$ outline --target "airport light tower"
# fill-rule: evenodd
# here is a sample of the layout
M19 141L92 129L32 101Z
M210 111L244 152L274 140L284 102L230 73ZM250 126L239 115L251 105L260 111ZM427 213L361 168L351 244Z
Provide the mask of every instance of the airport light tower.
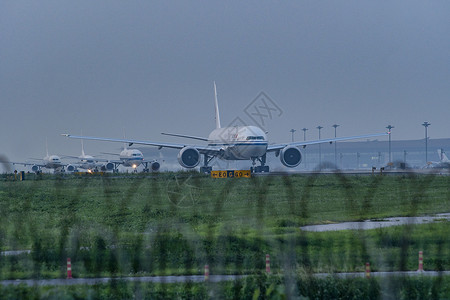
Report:
M304 133L304 141L306 141L306 131L309 129L305 128L302 128L302 130Z
M307 168L307 162L306 157L307 159L306 154L306 149L304 152L304 163L306 170ZM306 131L309 129L307 128L302 128L301 130L303 131L304 135L304 141L306 141Z
M321 130L323 127L319 125L320 126L315 127L318 129L318 135L320 141L321 138ZM319 142L319 165L321 165L321 145Z
M335 150L334 148L335 152L335 168L338 169L337 166L337 143L335 140L334 144L335 142ZM337 127L341 126L337 124L335 124L331 126L334 128L334 132L335 134L334 136L336 139L337 135Z
M432 125L428 122L426 121L421 125L425 127L425 156L426 160L425 161L427 165L428 161L427 156L428 148L427 144L428 140L428 136L427 133L428 126Z
M395 127L391 125L388 125L386 128L388 129L389 135L389 161L388 165L391 166L392 166L391 148L391 129Z
M294 142L294 133L298 130L292 129L290 131L292 135L292 142Z

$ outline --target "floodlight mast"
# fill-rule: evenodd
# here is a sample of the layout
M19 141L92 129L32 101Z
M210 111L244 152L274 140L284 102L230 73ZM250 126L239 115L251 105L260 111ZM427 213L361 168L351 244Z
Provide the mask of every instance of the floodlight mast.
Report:
M306 141L306 130L307 132L308 128L302 128L302 130L304 133L304 141Z
M290 131L292 135L292 142L294 142L294 133L298 130L292 129Z
M426 160L425 158L425 163L428 164L428 157L427 159L428 148L427 144L428 140L428 136L427 132L428 126L432 125L428 122L426 121L421 125L425 127L425 156Z
M335 140L334 144L335 148L335 168L338 169L337 166L337 143ZM341 126L337 124L335 124L331 126L334 127L335 134L334 136L336 139L337 135L337 127Z
M319 125L320 126L315 127L318 129L318 135L320 141L321 138L321 130L323 127ZM321 164L321 144L319 144L319 167Z
M395 127L391 125L389 125L386 127L389 131L389 145L388 143L389 147L389 166L392 166L391 148L391 129Z

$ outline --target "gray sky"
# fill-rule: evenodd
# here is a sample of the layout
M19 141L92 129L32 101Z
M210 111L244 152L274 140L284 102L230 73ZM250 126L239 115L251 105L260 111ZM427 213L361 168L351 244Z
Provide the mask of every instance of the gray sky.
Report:
M44 156L46 136L50 152L57 154L80 154L79 141L64 139L60 133L71 133L121 138L125 129L127 137L157 141L181 141L175 138L160 136L161 131L207 136L214 126L213 81L217 82L222 123L226 125L238 116L245 123L254 124L243 111L262 90L283 110L281 116L274 116L266 125L271 143L289 141L291 128L297 129L296 138L303 138L301 128L310 128L307 134L308 139L318 138L316 126L323 125L322 138L334 136L333 123L339 123L338 136L382 132L389 123L395 126L392 139L419 139L424 137L423 121L430 121L429 136L433 138L448 138L450 126L450 1L285 1L144 1L5 1L0 2L0 93L1 101L0 152L15 161ZM97 142L86 142L86 151L92 154L102 151L118 149L119 145Z

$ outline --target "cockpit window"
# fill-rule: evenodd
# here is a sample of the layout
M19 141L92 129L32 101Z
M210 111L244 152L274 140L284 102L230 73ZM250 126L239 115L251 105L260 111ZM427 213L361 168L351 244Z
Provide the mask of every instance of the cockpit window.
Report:
M262 136L247 136L247 138L245 139L250 140L264 140L264 137Z

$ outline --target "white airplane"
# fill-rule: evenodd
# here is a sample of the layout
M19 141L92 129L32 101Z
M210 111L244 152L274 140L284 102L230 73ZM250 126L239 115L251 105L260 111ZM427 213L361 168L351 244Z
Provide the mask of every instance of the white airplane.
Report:
M446 155L443 149L439 149L437 150L440 160L440 162L449 163L450 161Z
M438 151L439 161L435 162L428 162L425 168L445 169L449 169L450 167L450 161L446 155L443 149L439 149L438 148L437 153Z
M67 157L72 158L79 159L79 162L67 165L67 171L71 172L78 171L78 169L82 169L87 171L88 172L96 172L99 170L106 171L107 169L107 164L108 160L104 159L94 158L93 156L85 154L83 140L81 140L81 155L79 156L64 156L63 158ZM106 163L101 163L101 162L105 162Z
M149 172L151 167L151 171L158 171L161 165L155 160L145 160L143 154L140 150L136 149L128 149L125 143L123 150L119 154L113 153L105 153L103 154L115 155L119 155L119 160L109 160L105 167L108 170L112 170L117 173L117 166L122 165L125 167L131 167L135 172L137 168L141 163L144 167L143 172Z
M32 171L36 173L41 173L43 168L49 169L53 169L55 173L62 172L64 172L64 166L65 166L62 162L59 156L55 155L50 155L49 156L47 142L46 145L46 156L42 159L35 159L41 162L39 163L17 162L10 162L14 165L19 164L17 165L31 166Z
M266 134L261 128L254 126L221 127L217 96L216 84L214 82L215 104L215 112L216 128L210 134L208 138L187 135L164 133L166 135L193 139L207 142L207 145L196 145L173 143L168 143L126 139L119 139L99 137L79 136L68 134L61 134L69 138L128 143L129 145L138 144L154 146L161 148L169 148L180 149L178 156L178 163L185 168L194 168L201 162L201 155L203 155L203 165L200 169L200 172L210 173L213 168L207 165L215 158L219 158L225 160L251 160L253 167L250 169L254 172L269 172L269 166L265 166L266 160L266 156L268 152L274 152L276 156L280 157L281 162L284 166L293 168L299 165L302 159L302 153L298 147L302 146L304 148L309 145L364 138L382 136L390 134L389 132L356 136L326 139L310 141L285 143L279 144L269 144ZM260 165L255 167L256 161L259 161Z

